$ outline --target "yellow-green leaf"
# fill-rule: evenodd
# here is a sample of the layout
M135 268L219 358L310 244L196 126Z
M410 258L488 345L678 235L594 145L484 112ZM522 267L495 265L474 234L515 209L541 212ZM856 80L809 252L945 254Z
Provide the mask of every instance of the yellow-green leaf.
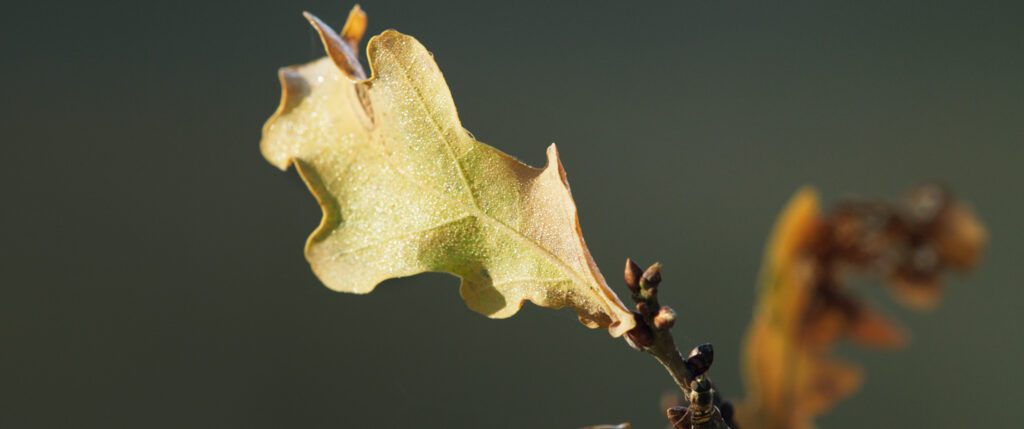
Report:
M572 307L589 327L607 327L615 337L634 327L633 318L601 276L581 236L576 209L554 144L547 149L548 166L536 169L474 139L461 125L450 92L431 54L415 38L390 30L370 39L367 50L371 76L366 79L355 53L365 27L365 15L356 7L340 36L313 16L306 15L321 34L328 56L304 65L281 69L282 105L265 126L261 149L267 161L282 169L294 165L323 209L322 223L307 240L306 257L322 282L332 289L352 293L370 293L383 280L426 272L445 272L461 277L460 294L471 309L497 319L513 315L526 299L546 308Z

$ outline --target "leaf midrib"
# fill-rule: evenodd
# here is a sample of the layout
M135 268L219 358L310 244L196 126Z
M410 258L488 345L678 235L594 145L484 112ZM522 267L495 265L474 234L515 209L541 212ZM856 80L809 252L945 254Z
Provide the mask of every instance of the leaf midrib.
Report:
M401 62L392 54L388 52L402 73L402 79L415 95L419 106L426 112L436 134L443 143L450 158L454 161L461 183L468 193L472 206L468 207L460 201L456 204L461 205L470 215L489 223L505 231L522 243L530 246L535 250L544 255L572 279L593 289L594 285L586 282L581 274L551 252L529 237L501 221L492 217L482 210L477 202L462 165L461 159L455 156L450 142L431 112L421 91L411 80L407 66ZM400 177L420 188L439 196L446 196L432 187L424 186L420 181L416 181L409 177L400 169L393 165L387 153L382 153L383 157L390 167L397 172Z

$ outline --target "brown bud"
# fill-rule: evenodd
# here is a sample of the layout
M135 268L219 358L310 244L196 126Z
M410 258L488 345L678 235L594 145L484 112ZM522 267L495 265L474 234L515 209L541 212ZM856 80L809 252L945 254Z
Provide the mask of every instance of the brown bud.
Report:
M627 331L625 337L629 345L635 349L640 350L644 350L652 344L654 339L654 335L651 329L646 323L640 314L634 312L633 315L637 325L629 331Z
M707 361L709 366L713 362L714 354L713 345L710 343L703 343L699 345L692 349L688 357L691 358L698 356L703 356Z
M654 327L659 330L663 330L670 329L674 324L676 317L676 312L671 308L667 306L662 306L658 311L653 320Z
M641 286L644 288L656 288L660 283L662 279L661 274L661 263L655 263L648 268L643 274L641 280Z
M652 312L651 306L645 301L639 301L635 307L637 312L641 315L645 317L651 314Z
M713 346L709 343L705 343L699 345L692 350L686 360L686 364L695 377L704 374L709 369L713 362L714 355Z
M635 294L640 292L640 281L643 274L641 267L629 258L627 257L625 266L624 277L625 282L630 291Z

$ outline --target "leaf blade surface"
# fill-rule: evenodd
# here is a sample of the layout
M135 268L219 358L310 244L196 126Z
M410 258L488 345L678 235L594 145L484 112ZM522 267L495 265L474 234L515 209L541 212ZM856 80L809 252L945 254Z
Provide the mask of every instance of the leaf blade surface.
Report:
M474 139L461 125L450 92L431 54L415 38L390 30L372 38L367 47L371 76L364 80L345 52L343 39L313 17L330 56L301 66L281 70L282 104L265 126L261 149L266 159L281 170L294 164L323 209L323 220L307 241L306 256L322 283L337 291L367 293L383 280L426 272L447 272L462 278L460 293L470 308L494 318L511 317L526 300L545 307L575 309L585 325L606 327L617 337L633 326L632 316L605 282L582 239L576 209L555 146L547 149L548 166L538 170Z

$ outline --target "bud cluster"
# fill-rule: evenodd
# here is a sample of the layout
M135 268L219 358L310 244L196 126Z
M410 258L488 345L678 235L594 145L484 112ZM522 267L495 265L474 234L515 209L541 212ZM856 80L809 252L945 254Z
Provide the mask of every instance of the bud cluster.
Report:
M670 332L676 321L676 312L670 307L661 305L658 301L658 291L662 282L661 263L654 263L645 270L628 258L624 270L624 280L635 303L634 318L637 326L626 334L626 340L633 348L653 354L668 370L684 392L688 405L672 407L667 410L668 418L675 429L687 429L700 428L717 429L733 427L731 405L720 400L706 374L713 363L714 351L710 343L699 344L684 360L676 347Z
M639 350L643 350L650 347L655 337L655 331L666 331L674 325L676 317L676 312L668 306L661 306L657 299L659 286L662 282L661 263L656 263L644 270L631 259L627 259L624 272L624 280L631 293L631 297L635 303L635 309L633 313L636 323L636 327L627 333L627 339L631 346Z

